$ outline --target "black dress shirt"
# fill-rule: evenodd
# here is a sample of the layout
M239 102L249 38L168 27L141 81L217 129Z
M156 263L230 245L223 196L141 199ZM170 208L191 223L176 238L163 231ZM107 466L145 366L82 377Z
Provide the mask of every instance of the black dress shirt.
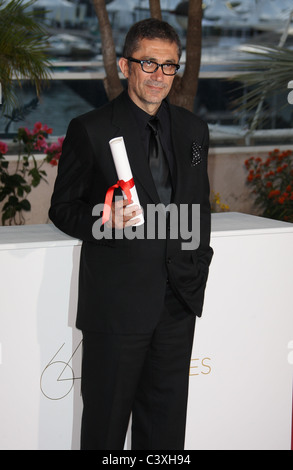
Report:
M159 133L162 145L168 162L171 175L171 180L173 191L173 193L175 189L174 185L176 180L176 170L175 161L172 143L171 129L170 116L168 102L164 99L157 113L157 116L160 122ZM146 157L148 155L150 136L151 131L148 125L148 122L153 116L147 113L135 104L131 99L127 92L128 102L131 109L135 116L139 131L141 141L146 153Z

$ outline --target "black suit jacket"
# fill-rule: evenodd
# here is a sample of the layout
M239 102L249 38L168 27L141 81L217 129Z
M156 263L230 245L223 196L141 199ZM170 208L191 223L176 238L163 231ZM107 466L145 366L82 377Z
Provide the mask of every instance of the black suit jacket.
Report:
M130 109L124 92L117 99L101 108L71 120L63 146L49 214L53 223L64 232L83 241L80 264L78 309L77 316L77 327L84 330L119 333L147 333L155 326L163 305L167 276L175 293L190 313L201 316L204 294L212 252L210 245L210 219L209 186L207 171L207 161L209 138L207 125L193 114L182 108L170 105L171 122L177 179L175 183L174 204L200 204L201 209L200 224L200 244L197 250L182 251L180 233L178 239L132 239L124 238L96 240L93 235L93 225L97 218L92 215L94 205L104 202L106 190L118 180L109 144L109 140L123 135L141 206L146 212L148 204L160 204L144 150L140 141L136 122Z

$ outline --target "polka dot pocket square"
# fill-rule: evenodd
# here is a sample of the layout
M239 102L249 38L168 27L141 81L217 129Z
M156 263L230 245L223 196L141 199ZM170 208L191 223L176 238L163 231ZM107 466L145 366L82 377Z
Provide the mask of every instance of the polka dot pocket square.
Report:
M202 162L202 148L197 142L193 142L192 147L191 166L196 166Z

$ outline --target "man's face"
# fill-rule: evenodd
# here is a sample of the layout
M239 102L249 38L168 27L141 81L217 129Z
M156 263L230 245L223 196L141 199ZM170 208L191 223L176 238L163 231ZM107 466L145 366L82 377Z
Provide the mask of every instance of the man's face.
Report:
M162 101L168 94L173 84L174 76L165 76L160 66L156 72L150 74L143 71L139 63L131 62L131 68L129 61L122 57L119 62L120 67L124 75L128 80L128 92L130 97L134 102L138 106L151 115L156 113ZM178 48L176 42L170 42L166 40L156 39L151 40L147 39L141 40L139 49L134 52L132 58L140 60L150 60L162 64L169 63L178 64L179 59L178 54Z

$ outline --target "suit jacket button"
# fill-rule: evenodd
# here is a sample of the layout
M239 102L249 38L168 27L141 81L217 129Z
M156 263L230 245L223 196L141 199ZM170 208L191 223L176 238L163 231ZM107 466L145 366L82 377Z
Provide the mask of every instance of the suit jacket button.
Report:
M172 262L171 258L168 258L167 261L168 264L171 264Z

